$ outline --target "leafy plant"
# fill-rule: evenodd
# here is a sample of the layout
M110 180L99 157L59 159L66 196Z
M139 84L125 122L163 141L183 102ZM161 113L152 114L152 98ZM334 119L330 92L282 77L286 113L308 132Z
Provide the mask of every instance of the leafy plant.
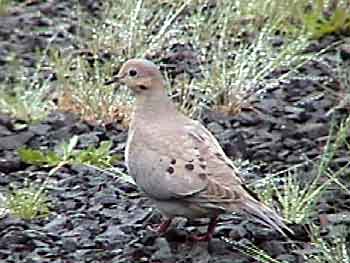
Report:
M17 2L13 0L0 0L0 15L6 14L8 10L8 8L12 6L13 2Z
M6 200L6 205L10 212L14 215L20 218L27 220L31 220L35 218L40 218L48 216L50 211L49 208L49 200L45 191L43 187L39 186L35 186L34 184L27 184L22 188L16 188L12 190Z
M348 1L334 1L314 0L311 5L309 9L305 11L299 9L299 16L302 23L306 31L306 32L310 33L312 37L318 39L326 35L334 33L339 33L343 31L350 31L350 7L349 3L345 3ZM332 7L327 7L326 2L332 2L334 6ZM307 7L299 5L301 6L299 7L304 9Z
M51 167L56 166L63 163L68 164L73 164L77 163L87 165L95 166L103 168L111 167L119 157L110 155L110 150L112 146L112 142L108 141L103 141L98 148L91 146L83 150L79 150L75 149L78 143L78 136L73 136L69 141L69 142L61 144L59 148L59 153L52 151L45 151L23 148L19 149L18 152L21 159L26 163L41 166Z

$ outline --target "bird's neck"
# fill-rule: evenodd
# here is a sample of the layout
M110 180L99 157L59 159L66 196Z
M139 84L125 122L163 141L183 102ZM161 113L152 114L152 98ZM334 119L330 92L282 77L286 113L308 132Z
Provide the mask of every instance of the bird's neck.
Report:
M133 117L133 122L138 123L150 122L155 123L161 119L168 118L171 116L177 116L177 112L175 104L169 98L165 91L161 90L155 93L150 96L146 96L140 95L136 97L136 103L134 112ZM147 124L150 125L150 123Z

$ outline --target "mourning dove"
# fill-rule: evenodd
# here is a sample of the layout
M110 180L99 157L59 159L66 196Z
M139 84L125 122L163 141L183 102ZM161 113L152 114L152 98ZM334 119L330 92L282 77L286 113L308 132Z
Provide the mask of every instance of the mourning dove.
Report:
M136 96L136 103L131 122L128 137L125 156L128 171L138 186L156 205L165 219L158 229L159 234L165 232L174 217L197 218L210 218L207 234L194 238L198 240L210 240L212 235L219 215L224 213L241 212L251 215L283 234L287 231L292 232L283 222L282 218L274 211L258 200L255 196L244 184L231 160L226 156L216 139L204 126L179 112L176 107L167 96L165 81L156 65L146 59L129 59L121 68L118 74L108 84L118 81L126 85Z

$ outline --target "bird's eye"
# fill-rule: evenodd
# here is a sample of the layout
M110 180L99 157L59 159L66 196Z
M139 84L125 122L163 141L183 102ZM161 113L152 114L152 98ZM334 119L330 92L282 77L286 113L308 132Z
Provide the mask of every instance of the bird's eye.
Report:
M129 76L134 77L137 75L137 71L134 69L130 69L129 72Z

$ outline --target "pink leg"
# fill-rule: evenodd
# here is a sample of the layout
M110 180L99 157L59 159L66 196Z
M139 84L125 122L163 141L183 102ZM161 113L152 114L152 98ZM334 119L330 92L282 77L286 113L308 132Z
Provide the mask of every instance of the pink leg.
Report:
M194 241L210 241L213 235L213 233L215 229L217 222L218 216L216 216L212 218L211 219L208 226L207 233L203 235L199 236L193 236L190 238Z
M168 219L164 220L161 224L155 227L151 226L148 226L148 227L151 231L155 232L160 235L166 232L172 221L171 217L170 219Z

